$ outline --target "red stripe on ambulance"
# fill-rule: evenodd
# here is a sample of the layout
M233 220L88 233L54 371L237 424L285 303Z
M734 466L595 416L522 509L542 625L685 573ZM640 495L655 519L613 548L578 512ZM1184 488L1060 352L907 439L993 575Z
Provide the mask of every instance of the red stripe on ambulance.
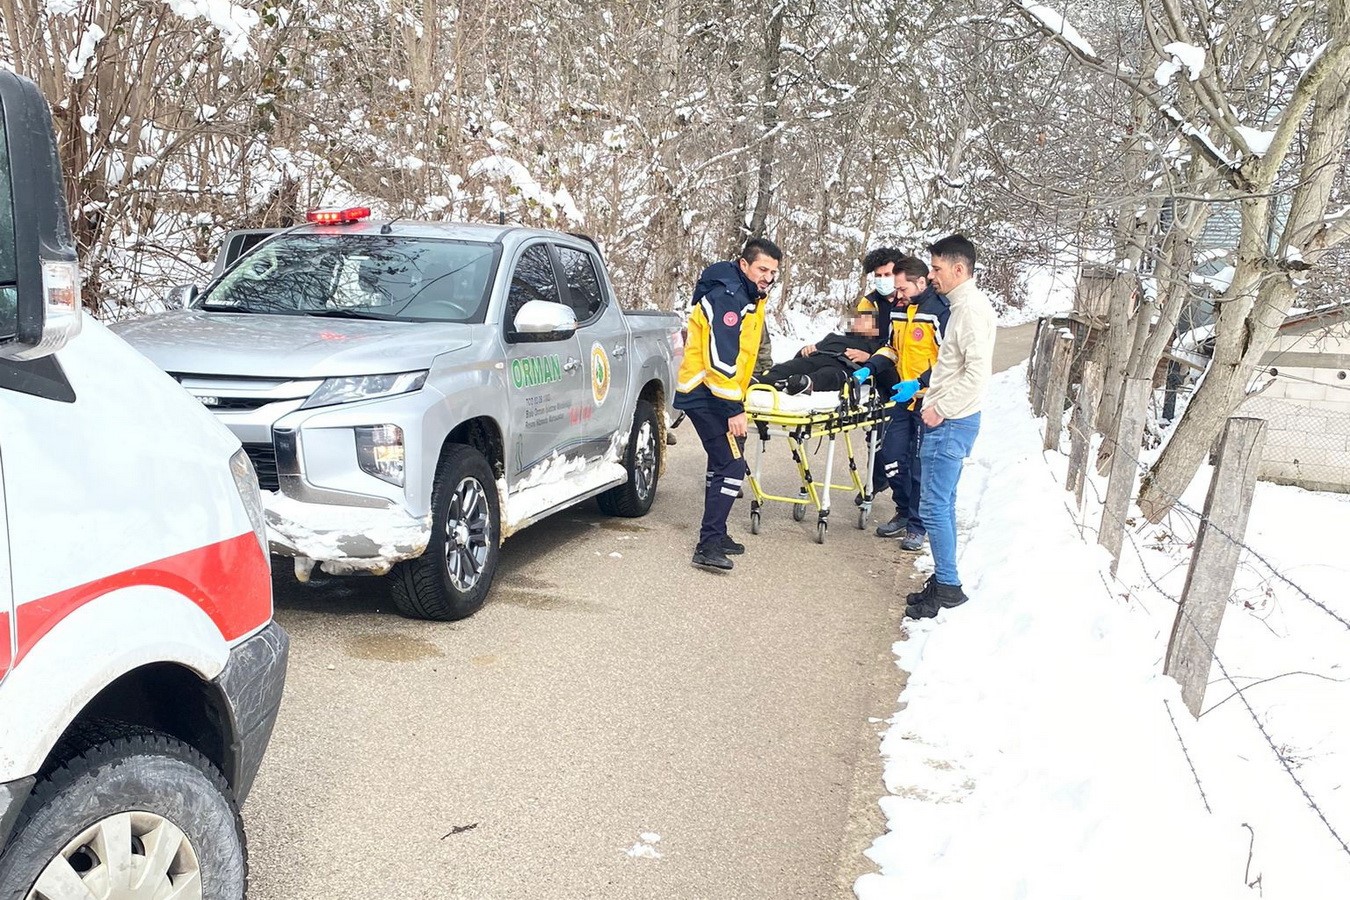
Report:
M271 619L271 589L259 592L253 586L270 583L267 560L254 533L248 532L236 537L132 568L20 605L17 610L18 652L13 664L17 666L38 641L76 609L111 592L137 586L163 587L180 594L198 606L209 616L227 642L237 640Z

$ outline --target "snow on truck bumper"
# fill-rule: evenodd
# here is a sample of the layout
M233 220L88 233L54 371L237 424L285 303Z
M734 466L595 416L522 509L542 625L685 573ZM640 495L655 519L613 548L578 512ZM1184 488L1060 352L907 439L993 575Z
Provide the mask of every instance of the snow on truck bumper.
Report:
M304 502L279 494L264 491L264 506L270 550L275 554L296 558L296 576L305 579L315 564L328 574L386 573L398 562L420 556L429 544L431 528L430 517L416 517L399 507L365 508Z

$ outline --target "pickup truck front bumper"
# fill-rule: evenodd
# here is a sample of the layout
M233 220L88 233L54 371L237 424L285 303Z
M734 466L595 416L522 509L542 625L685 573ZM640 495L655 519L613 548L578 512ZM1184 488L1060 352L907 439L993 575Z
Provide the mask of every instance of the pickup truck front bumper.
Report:
M357 572L385 574L398 562L422 555L431 539L431 517L415 517L399 506L376 508L305 502L279 493L264 492L264 504L270 551L275 554L297 558L296 575L305 578L314 560L329 574L349 574Z

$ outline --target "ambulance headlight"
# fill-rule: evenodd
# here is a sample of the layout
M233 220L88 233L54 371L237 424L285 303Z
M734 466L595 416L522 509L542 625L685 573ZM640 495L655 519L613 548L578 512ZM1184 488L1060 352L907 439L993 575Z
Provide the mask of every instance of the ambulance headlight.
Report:
M265 558L270 558L262 500L259 485L254 467L242 446L230 459L230 469L242 502Z

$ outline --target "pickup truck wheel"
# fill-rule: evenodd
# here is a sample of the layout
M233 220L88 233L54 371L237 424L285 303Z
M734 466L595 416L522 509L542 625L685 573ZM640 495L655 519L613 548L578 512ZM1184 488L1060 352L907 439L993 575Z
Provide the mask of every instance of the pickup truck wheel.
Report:
M460 445L447 448L438 470L432 493L432 537L423 556L399 564L393 572L392 595L398 611L407 617L445 621L463 619L481 608L494 576L499 554L500 514L495 478L485 457L475 448Z
M40 777L21 814L13 837L0 858L0 897L4 900L66 900L95 897L117 900L169 897L197 900L243 900L247 884L247 856L241 820L229 788L219 771L195 749L171 737L147 729L97 725L63 748L63 761Z
M629 481L599 495L597 501L602 512L609 515L631 518L643 517L650 509L655 496L660 470L659 430L656 411L647 401L639 399L636 404L634 420L623 462Z

